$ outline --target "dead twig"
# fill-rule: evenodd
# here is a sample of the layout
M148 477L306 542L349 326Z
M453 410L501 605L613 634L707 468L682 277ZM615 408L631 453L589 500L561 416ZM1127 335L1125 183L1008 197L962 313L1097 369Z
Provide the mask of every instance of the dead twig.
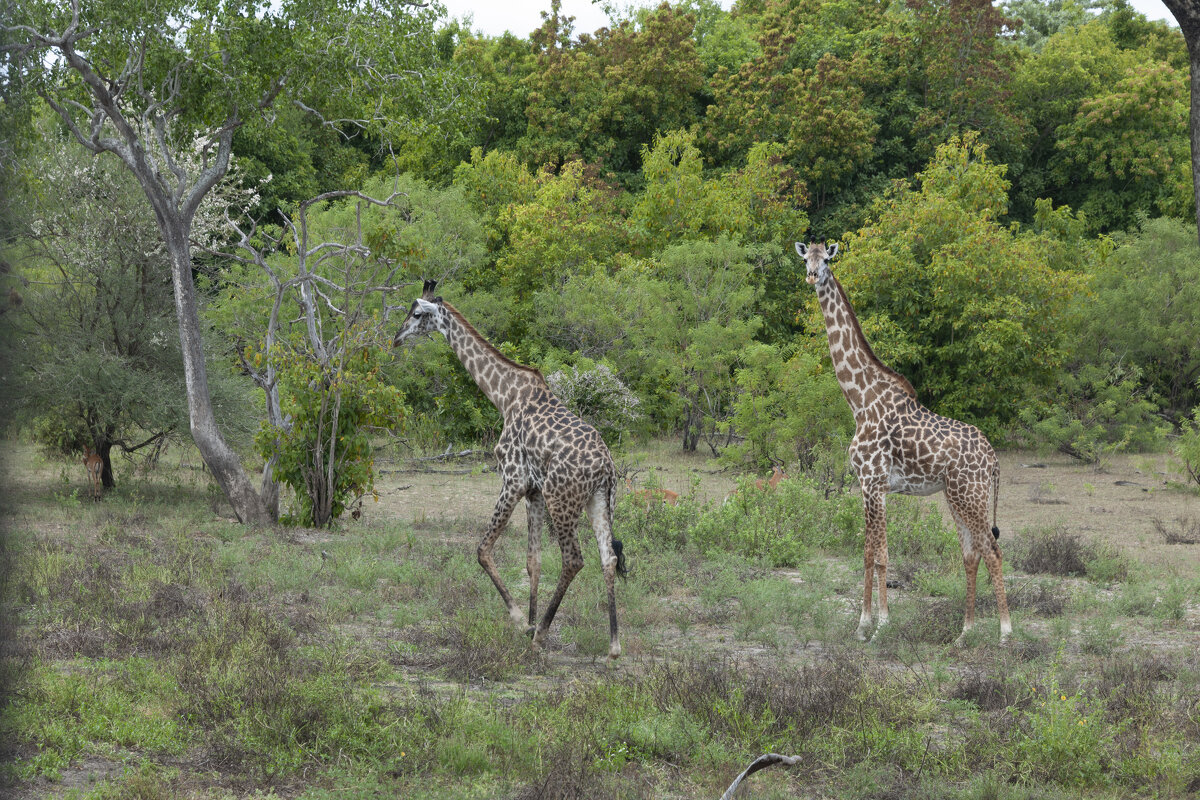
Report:
M736 791L743 780L753 773L770 766L777 764L782 764L786 766L792 766L799 761L800 756L786 756L774 753L768 753L759 757L737 777L722 796L720 800L732 800Z

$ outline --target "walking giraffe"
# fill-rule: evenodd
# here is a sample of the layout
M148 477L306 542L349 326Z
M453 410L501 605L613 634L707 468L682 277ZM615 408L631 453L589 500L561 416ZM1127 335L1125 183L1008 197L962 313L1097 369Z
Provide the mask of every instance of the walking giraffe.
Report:
M887 493L923 495L944 491L958 531L966 574L966 601L963 636L973 627L978 562L984 561L996 594L1002 643L1011 635L1012 629L1006 599L995 518L999 487L998 458L986 437L974 426L933 413L919 403L910 381L879 361L867 342L843 288L831 272L830 260L837 254L837 245L795 243L796 251L806 261L808 283L814 285L824 317L832 362L842 391L855 416L856 432L849 447L849 459L862 487L865 514L864 593L857 637L866 641L872 624L872 573L878 580L879 627L888 623L886 588L887 554L885 503ZM993 525L986 524L990 497Z
M452 305L433 295L436 281L425 281L422 296L415 300L395 337L394 347L418 335L441 332L479 387L500 412L505 423L495 450L503 488L478 550L478 560L498 590L514 622L523 628L527 623L497 571L492 552L518 501L525 498L529 532L527 565L530 587L528 630L536 647L541 647L566 590L583 565L577 531L580 514L586 509L598 543L607 591L610 628L609 660L620 657L615 596L615 576L625 572L621 543L611 536L617 476L610 453L597 431L572 413L552 394L539 370L510 361L473 328ZM537 622L537 598L543 521L546 517L562 552L562 573L542 620Z

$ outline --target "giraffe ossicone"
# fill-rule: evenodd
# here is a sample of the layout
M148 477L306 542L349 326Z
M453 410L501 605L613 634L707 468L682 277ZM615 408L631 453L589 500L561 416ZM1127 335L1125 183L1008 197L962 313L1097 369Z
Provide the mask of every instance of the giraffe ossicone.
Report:
M454 307L435 295L436 281L425 280L421 296L414 301L392 344L396 347L417 336L441 332L475 382L502 415L504 424L495 452L502 481L501 493L478 549L478 561L496 587L516 625L528 628L536 648L544 645L545 637L568 587L584 564L577 533L580 514L587 511L600 553L609 606L610 660L620 656L615 594L615 577L626 572L621 542L611 535L617 475L611 455L597 430L581 420L552 394L539 370L516 363L499 352ZM496 569L493 550L518 502L525 499L529 534L527 559L530 593L527 621ZM562 568L558 583L541 620L537 615L542 529L546 521L562 552Z
M872 629L872 578L878 581L878 626L887 624L887 547L885 505L887 493L927 495L944 491L959 535L967 584L963 630L959 640L973 627L978 566L981 560L988 571L997 599L1001 643L1012 634L1003 578L999 534L995 521L999 487L999 468L996 453L983 433L975 426L935 414L920 403L910 382L878 359L866 339L845 292L829 267L838 245L795 243L796 252L806 262L806 281L815 288L822 311L834 370L844 395L854 414L856 431L849 447L849 462L858 477L864 501L865 526L863 602L856 636L866 641ZM988 525L989 499L993 524Z

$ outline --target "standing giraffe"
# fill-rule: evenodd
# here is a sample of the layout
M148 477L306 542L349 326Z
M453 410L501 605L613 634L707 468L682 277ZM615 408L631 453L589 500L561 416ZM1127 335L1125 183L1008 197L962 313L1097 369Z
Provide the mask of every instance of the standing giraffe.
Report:
M525 628L524 616L498 574L492 552L518 501L525 498L529 531L527 564L530 586L528 630L536 647L541 647L566 590L584 564L577 533L580 514L586 509L598 543L607 591L610 628L610 660L620 657L615 596L615 574L625 574L621 542L611 537L617 474L609 451L598 432L573 414L552 394L539 370L510 361L473 328L453 306L433 294L437 281L425 281L422 297L416 299L394 339L394 347L416 336L437 331L444 336L472 378L504 418L503 430L495 449L503 488L478 550L478 560L498 590L515 624ZM558 583L540 624L537 620L537 595L540 572L541 530L546 516L562 553L562 568Z
M832 362L842 391L855 416L856 432L849 447L849 459L862 487L865 514L864 595L857 636L865 642L872 624L872 574L877 573L880 628L888 622L886 589L887 555L885 503L887 493L923 495L944 491L958 530L966 574L966 601L963 636L973 627L977 572L980 560L984 561L996 594L1002 644L1012 633L1002 574L1002 561L995 518L999 487L998 458L986 437L974 426L938 415L921 405L910 382L878 359L867 342L843 288L831 272L830 261L837 253L837 245L795 243L796 252L806 261L806 281L815 287L824 317ZM992 502L992 527L987 524L989 498Z

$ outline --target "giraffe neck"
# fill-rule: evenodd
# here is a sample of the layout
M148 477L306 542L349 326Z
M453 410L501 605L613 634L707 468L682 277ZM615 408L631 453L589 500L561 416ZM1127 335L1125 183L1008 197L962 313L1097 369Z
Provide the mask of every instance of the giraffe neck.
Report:
M843 288L834 276L830 275L824 283L817 286L817 295L823 312L832 362L839 384L856 420L860 421L870 403L882 389L891 386L915 398L916 394L908 380L882 363L874 353L863 333Z
M502 354L463 318L461 314L448 303L443 302L442 306L444 310L439 320L439 328L467 371L492 404L507 418L512 410L517 407L524 390L530 388L546 388L545 382L539 370L518 364Z

